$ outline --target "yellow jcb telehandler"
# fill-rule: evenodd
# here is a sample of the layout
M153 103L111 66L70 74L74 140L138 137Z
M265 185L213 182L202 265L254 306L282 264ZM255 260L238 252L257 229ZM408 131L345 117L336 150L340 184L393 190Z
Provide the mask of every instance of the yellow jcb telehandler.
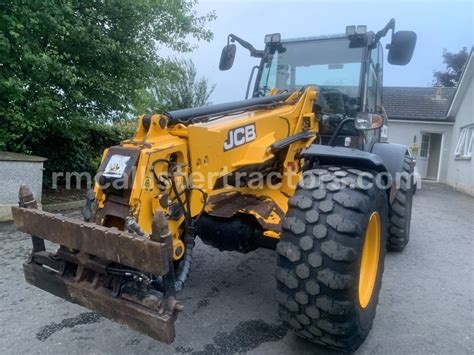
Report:
M388 46L388 63L402 66L410 61L416 41L415 32L393 30L396 23L392 20L378 33L367 31L366 26L348 26L344 35L282 40L279 34L266 35L264 50L258 50L232 33L222 52L219 68L226 71L233 65L237 41L261 62L253 69L247 93L251 98L236 102L140 116L134 137L104 151L94 190L89 193L83 212L84 221L40 211L27 186L20 189L20 206L12 209L17 229L32 235L33 249L24 266L25 279L33 285L167 343L175 340L174 321L184 307L176 298L190 271L196 237L221 250L233 250L246 253L260 247L276 249L276 296L282 321L300 336L328 347L349 351L356 349L365 339L372 325L380 291L386 249L401 251L408 242L412 199L412 161L405 146L388 143L387 119L382 106L383 49L380 40L391 30L391 40ZM44 239L60 245L56 251L46 251Z

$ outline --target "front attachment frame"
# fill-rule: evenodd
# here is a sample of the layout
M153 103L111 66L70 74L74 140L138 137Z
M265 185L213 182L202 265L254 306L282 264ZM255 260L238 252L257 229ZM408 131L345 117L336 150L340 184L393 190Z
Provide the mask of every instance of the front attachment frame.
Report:
M154 219L155 228L149 238L139 237L119 230L45 212L39 210L31 192L25 185L20 190L20 207L12 208L13 218L18 230L31 235L33 246L32 252L23 266L26 282L68 301L85 307L109 319L128 326L157 340L168 344L172 343L175 337L174 323L178 314L184 307L176 299L172 258L171 237L166 225L160 225L167 221L158 214ZM55 252L46 251L45 240L59 244L59 249ZM157 275L163 281L158 288L156 283Z

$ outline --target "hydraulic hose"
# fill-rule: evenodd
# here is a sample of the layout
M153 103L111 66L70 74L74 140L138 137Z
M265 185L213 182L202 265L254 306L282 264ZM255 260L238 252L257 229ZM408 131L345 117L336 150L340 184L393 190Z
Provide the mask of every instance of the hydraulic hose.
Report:
M239 110L249 109L253 108L254 109L261 108L267 105L271 105L284 102L291 94L289 93L281 93L276 95L249 99L233 102L195 108L185 109L165 112L164 114L169 118L169 125L174 125L179 123L188 124L200 119L214 115L227 113Z
M187 232L187 234L184 239L185 239L185 254L181 263L179 272L176 278L175 285L175 289L177 293L183 289L188 276L191 270L193 254L193 250L195 243L193 236Z
M168 164L170 176L168 179L171 185L171 188L179 205L183 212L184 216L184 234L183 239L185 246L185 253L175 276L175 291L178 292L183 289L188 276L191 270L193 254L193 249L195 245L195 234L196 230L195 225L204 211L207 200L207 196L206 192L199 188L185 185L184 190L179 193L174 177L173 170L171 169L172 163L167 160L161 160L159 161L155 161L152 165L154 168L155 163L164 162ZM195 218L192 218L191 213L191 206L190 197L192 190L198 190L202 195L203 201L203 205L200 211ZM154 281L159 288L163 288L163 278L158 278ZM184 195L184 202L181 197Z

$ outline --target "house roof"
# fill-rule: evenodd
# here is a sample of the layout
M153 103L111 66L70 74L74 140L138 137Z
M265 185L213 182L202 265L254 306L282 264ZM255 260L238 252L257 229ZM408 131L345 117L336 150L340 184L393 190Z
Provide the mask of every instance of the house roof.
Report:
M473 48L470 53L462 74L458 85L457 90L451 103L447 115L448 117L453 118L455 117L460 106L463 98L466 93L473 78L474 74Z
M452 119L447 117L447 112L457 88L439 87L384 87L383 96L384 107L389 118L395 120L432 121L452 121Z

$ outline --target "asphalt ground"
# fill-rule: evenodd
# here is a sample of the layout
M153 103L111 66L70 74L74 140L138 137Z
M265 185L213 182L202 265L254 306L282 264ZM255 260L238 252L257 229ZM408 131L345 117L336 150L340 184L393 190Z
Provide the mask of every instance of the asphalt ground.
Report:
M237 353L260 354L304 354L327 353L327 351L299 338L282 326L277 314L277 304L274 298L275 284L275 256L273 251L260 249L246 255L233 252L220 252L197 241L193 269L185 289L178 297L186 306L176 323L177 339L172 345L166 345L103 318L79 306L71 304L28 285L23 279L22 264L30 251L30 240L27 235L17 232L12 223L2 223L0 229L0 353L139 354L145 353L164 354L228 354ZM363 354L384 353L400 354L439 353L474 354L473 275L474 199L443 186L425 183L415 195L410 243L403 253L391 253L387 254L382 290L373 329L357 353Z

